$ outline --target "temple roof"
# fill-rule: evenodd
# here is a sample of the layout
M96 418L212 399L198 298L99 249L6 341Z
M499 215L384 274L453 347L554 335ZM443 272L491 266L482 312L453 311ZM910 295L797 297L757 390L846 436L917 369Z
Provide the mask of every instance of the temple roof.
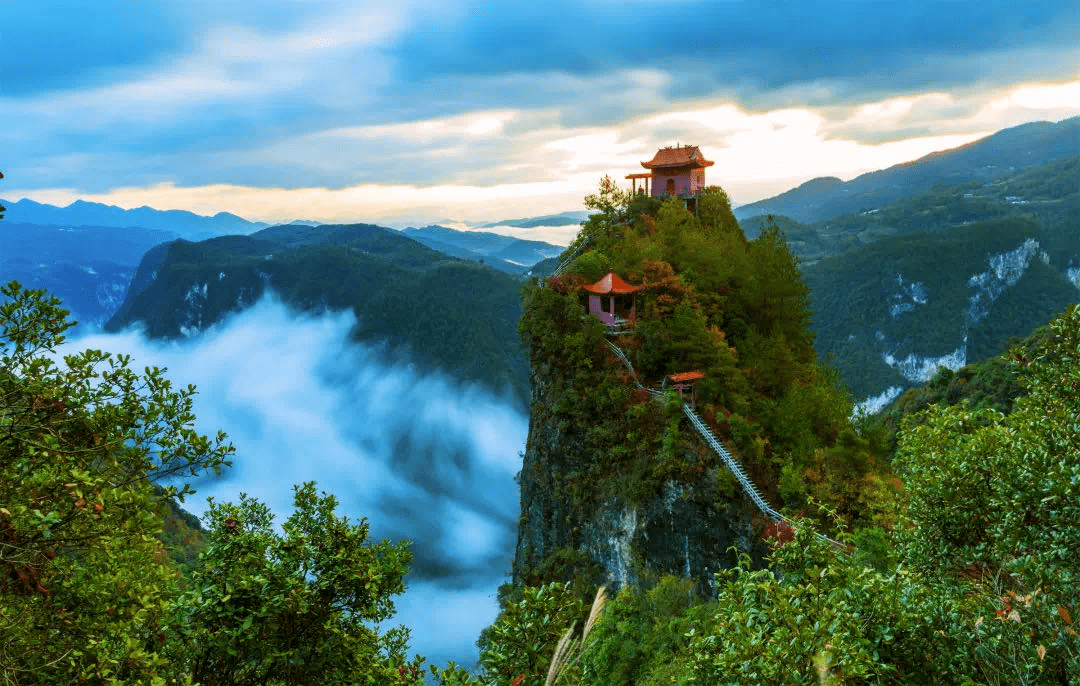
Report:
M698 371L690 371L681 373L669 374L667 378L676 383L697 380L705 377L705 373Z
M680 146L674 147L661 148L649 162L640 162L643 167L648 169L687 166L694 168L700 168L712 166L714 162L706 160L697 146Z
M607 275L594 284L585 286L585 290L595 294L626 294L635 292L640 290L641 286L635 286L627 283L613 272L609 272Z

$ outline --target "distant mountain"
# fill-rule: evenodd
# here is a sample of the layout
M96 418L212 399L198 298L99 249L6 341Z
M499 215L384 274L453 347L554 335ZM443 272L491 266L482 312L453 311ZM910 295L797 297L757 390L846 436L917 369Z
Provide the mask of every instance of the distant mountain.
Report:
M127 297L105 329L114 332L140 321L151 338L195 337L230 314L254 304L269 288L298 310L313 312L352 309L359 322L353 334L358 340L385 343L390 354L402 349L418 366L441 370L459 380L481 382L498 391L511 390L523 406L528 400L528 367L515 330L520 311L519 279L476 263L451 258L391 229L360 224L319 226L289 225L268 228L247 236L223 236L196 243L180 240L156 247L146 255L133 278Z
M170 232L191 239L230 234L247 234L266 227L266 223L249 221L233 214L221 212L212 216L205 216L182 210L161 210L145 207L127 210L114 206L78 200L65 207L58 207L23 199L16 202L0 201L8 207L5 221L38 225L136 227Z
M60 298L80 328L95 330L101 329L121 303L137 266L145 253L155 245L177 238L176 233L138 228L47 226L5 222L0 222L0 283L16 280L28 288L43 289Z
M19 223L5 219L0 225L0 260L21 258L43 262L65 262L78 263L84 260L105 260L136 267L146 251L157 244L175 239L179 236L174 232L139 228L123 228L100 226L56 226Z
M782 215L806 224L844 215L870 211L892 201L930 189L937 185L990 180L1033 166L1080 154L1080 116L1054 123L1034 122L1003 130L985 138L955 149L933 153L916 160L862 175L846 182L833 177L817 178L772 198L738 207L734 211L739 219L768 214Z
M474 231L460 231L436 225L419 228L406 228L401 233L431 248L452 256L480 261L504 272L519 274L526 272L531 266L543 260L560 254L565 248L540 241L526 240L493 233Z
M740 220L747 237L753 238L770 221L774 221L785 233L792 251L806 264L888 237L913 232L946 230L978 221L1011 217L1032 218L1045 230L1057 235L1074 231L1076 214L1080 212L1080 156L1073 156L1008 174L989 181L976 180L949 186L942 185L868 210L806 224L781 216L772 217L758 216Z
M560 213L529 218L503 220L480 225L478 228L491 228L503 226L518 228L529 228L553 226L564 226L581 223L587 219L591 212L582 210L583 211L569 211Z
M941 187L864 212L807 225L785 224L797 236L813 235L821 245L847 248L820 252L801 268L812 293L817 351L830 356L858 397L879 395L892 387L894 393L928 381L941 365L955 370L969 361L996 355L1011 338L1025 335L1080 298L1080 155L1005 175L989 184L979 181Z

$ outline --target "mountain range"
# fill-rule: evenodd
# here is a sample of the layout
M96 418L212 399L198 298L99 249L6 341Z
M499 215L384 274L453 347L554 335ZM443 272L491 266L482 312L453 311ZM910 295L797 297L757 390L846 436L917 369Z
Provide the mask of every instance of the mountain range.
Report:
M579 224L588 218L591 212L582 210L583 211L569 211L536 217L504 220L482 224L477 228L493 228L498 227L531 228L547 226L561 226Z
M199 215L185 210L158 210L147 206L128 210L114 206L78 200L65 207L38 203L28 199L22 199L16 202L0 201L7 209L5 221L16 223L75 227L80 226L100 226L120 228L139 228L170 232L189 239L194 239L227 234L247 234L269 226L262 222L253 222L230 213L220 212L212 216Z
M1080 117L1055 123L1039 122L1004 130L977 142L849 180L817 179L778 196L735 209L748 239L772 222L780 225L811 289L818 354L831 358L858 397L892 393L927 380L939 364L953 367L997 352L1011 337L1022 336L1078 297L1080 278ZM357 337L406 347L422 361L462 377L511 387L520 399L527 389L525 366L514 335L519 275L550 271L561 247L483 231L458 231L437 225L396 231L371 225L321 226L312 221L271 227L225 213L205 217L182 211L130 210L79 201L62 209L22 199L9 205L0 248L0 276L57 293L85 325L114 329L142 321L151 336L190 336L257 298L269 282L289 302L304 309L351 307L360 319ZM494 222L490 226L544 227L582 219L586 212ZM405 313L424 302L423 332ZM474 320L487 306L498 323L482 327ZM468 361L470 347L483 362ZM471 321L458 328L452 316Z
M60 298L82 330L100 330L122 302L136 268L145 253L156 245L177 238L176 233L161 230L102 226L52 226L9 222L5 219L0 225L0 278L4 283L15 279L28 288L43 289Z
M760 215L781 215L805 223L869 211L889 202L930 189L936 185L991 180L1029 167L1080 154L1080 116L1054 123L1034 122L1003 130L959 148L932 153L916 160L861 175L846 182L834 177L816 178L777 196L738 207L733 211L740 220Z
M196 336L231 314L250 307L271 290L295 310L317 314L329 310L351 310L357 319L352 338L382 345L397 358L400 353L424 370L440 370L461 381L479 382L497 391L507 391L523 405L528 394L528 366L517 340L516 323L520 315L519 278L475 262L451 257L425 246L395 230L367 224L307 226L294 224L267 228L247 236L222 236L198 242L179 240L156 246L145 255L132 279L125 299L104 329L114 332L137 324L152 338L180 338Z
M460 231L436 225L419 228L405 228L403 234L431 248L452 256L479 261L505 272L519 274L526 272L533 265L543 260L557 256L563 251L562 247L540 241L520 239L495 233L476 231Z
M894 396L903 389L929 381L940 365L953 369L1000 352L1011 339L1024 336L1080 297L1080 155L1021 170L992 180L937 187L867 211L805 225L783 219L793 250L806 260L801 270L812 292L817 349L822 356L831 358L857 396Z

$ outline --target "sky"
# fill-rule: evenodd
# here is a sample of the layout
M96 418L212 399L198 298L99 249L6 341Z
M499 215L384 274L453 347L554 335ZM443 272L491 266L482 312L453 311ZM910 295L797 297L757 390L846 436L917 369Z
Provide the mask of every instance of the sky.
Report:
M0 197L65 205L79 198L127 207L231 212L255 220L367 221L398 225L443 221L492 221L579 209L604 173L621 180L663 145L694 144L713 162L706 181L723 186L737 205L769 197L819 175L849 178L1035 120L1055 121L1080 114L1080 4L1072 0L909 0L711 0L530 2L246 0L242 3L204 0L8 0L0 15Z
M272 297L267 297L195 338L172 342L149 340L138 331L84 335L65 344L64 355L89 348L131 355L133 369L161 366L176 385L196 384L196 430L208 436L225 429L237 452L222 476L193 481L197 494L186 499L184 508L201 516L211 495L218 502L237 501L243 492L268 504L280 523L292 512L292 485L312 481L339 500L339 516L369 519L372 539L410 540L414 558L405 593L396 599L397 613L387 626L404 625L412 631L410 649L436 664L476 664L476 637L496 618L498 586L507 582L516 538L520 499L515 479L529 424L513 403L483 388L458 383L441 374L419 374L408 362L390 363L379 351L348 340L356 321L351 312L310 316L294 313Z

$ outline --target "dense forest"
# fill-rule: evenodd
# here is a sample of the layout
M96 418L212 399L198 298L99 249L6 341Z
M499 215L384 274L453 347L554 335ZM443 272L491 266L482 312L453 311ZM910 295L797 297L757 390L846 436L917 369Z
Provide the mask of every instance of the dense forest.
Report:
M499 622L485 638L486 682L524 675L519 683L584 683L609 684L750 683L1067 683L1080 676L1080 647L1073 621L1080 528L1073 526L1080 501L1080 432L1076 356L1080 351L1080 310L1073 306L1001 358L938 375L925 391L910 391L886 417L849 420L850 398L801 346L809 344L806 291L779 229L769 226L750 242L727 217L725 197L715 188L702 202L699 217L677 204L628 199L606 185L590 202L601 212L583 228L579 241L590 246L545 289L527 290L522 329L534 361L551 365L567 386L566 407L555 411L606 430L615 422L597 420L609 414L628 418L609 435L607 455L627 453L627 468L587 475L574 500L627 483L653 488L661 476L633 468L644 452L655 470L684 470L702 466L671 458L679 426L654 403L634 398L619 364L593 352L603 331L581 315L580 287L611 269L635 283L663 283L641 302L635 331L617 338L648 385L674 370L701 369L723 383L698 385L698 409L737 451L764 490L802 519L793 532L771 529L772 551L764 567L747 557L717 574L713 593L700 597L692 580L667 575L589 604L576 579L549 579L548 594L510 593L500 622L511 626L524 615L557 617L556 602L574 609L544 636L548 649L529 661L527 648L513 644L519 661L510 668L496 639L509 633ZM813 534L822 523L817 507L846 548L837 548ZM653 413L660 419L632 422ZM581 400L582 387L595 391Z
M928 375L909 368L927 361L929 374L938 366L932 360L950 355L961 362L981 360L1004 351L1011 339L1024 336L1076 301L1080 251L1076 230L1080 209L1080 157L1072 156L988 180L936 186L924 192L852 214L830 218L807 225L785 218L776 219L802 263L802 272L812 292L813 329L821 359L829 358L858 398L876 395L892 386L901 389L927 381ZM769 222L761 217L742 222L752 236Z
M707 192L696 215L679 203L630 198L606 182L587 202L597 210L567 254L582 248L568 270L544 285L526 284L520 331L535 365L545 364L565 390L551 418L597 427L588 437L611 458L602 468L587 464L561 495L583 503L611 492L644 499L667 478L721 477L673 411L677 395L660 404L636 393L623 365L607 351L603 326L584 314L581 288L612 270L633 283L646 284L634 329L617 337L645 385L656 386L669 373L694 369L707 374L696 389L698 411L739 456L771 500L797 518L794 529L765 528L770 552L764 561L740 557L716 574L707 595L691 580L664 575L615 591L588 576L566 577L580 560L542 561L529 583L503 589L501 614L480 639L479 669L429 666L409 655L407 630L387 628L411 558L407 542L369 541L367 523L338 515L335 499L310 483L295 486L296 512L278 528L266 506L253 499L212 504L201 532L170 506L190 491L177 483L205 471L227 469L233 452L224 435L205 437L192 430L191 388L174 388L156 368L135 373L126 358L91 350L58 361L53 354L70 324L55 298L9 283L0 306L0 627L1 683L418 684L429 676L446 685L809 683L1065 684L1080 678L1077 579L1080 569L1080 311L1074 305L1008 354L982 366L941 375L880 421L850 418L853 398L813 349L807 286L779 228L767 227L747 241L719 188ZM842 541L838 547L814 535L819 529Z
M105 327L108 332L139 324L151 338L178 338L195 335L271 292L298 311L350 310L358 320L351 337L385 348L392 355L402 352L424 370L441 370L467 382L481 382L498 393L507 393L524 404L528 394L528 368L514 334L514 325L520 314L519 279L476 262L452 258L392 230L365 224L312 227L294 224L268 228L247 236L222 236L195 243L181 240L156 246L147 253L134 276L127 297Z

